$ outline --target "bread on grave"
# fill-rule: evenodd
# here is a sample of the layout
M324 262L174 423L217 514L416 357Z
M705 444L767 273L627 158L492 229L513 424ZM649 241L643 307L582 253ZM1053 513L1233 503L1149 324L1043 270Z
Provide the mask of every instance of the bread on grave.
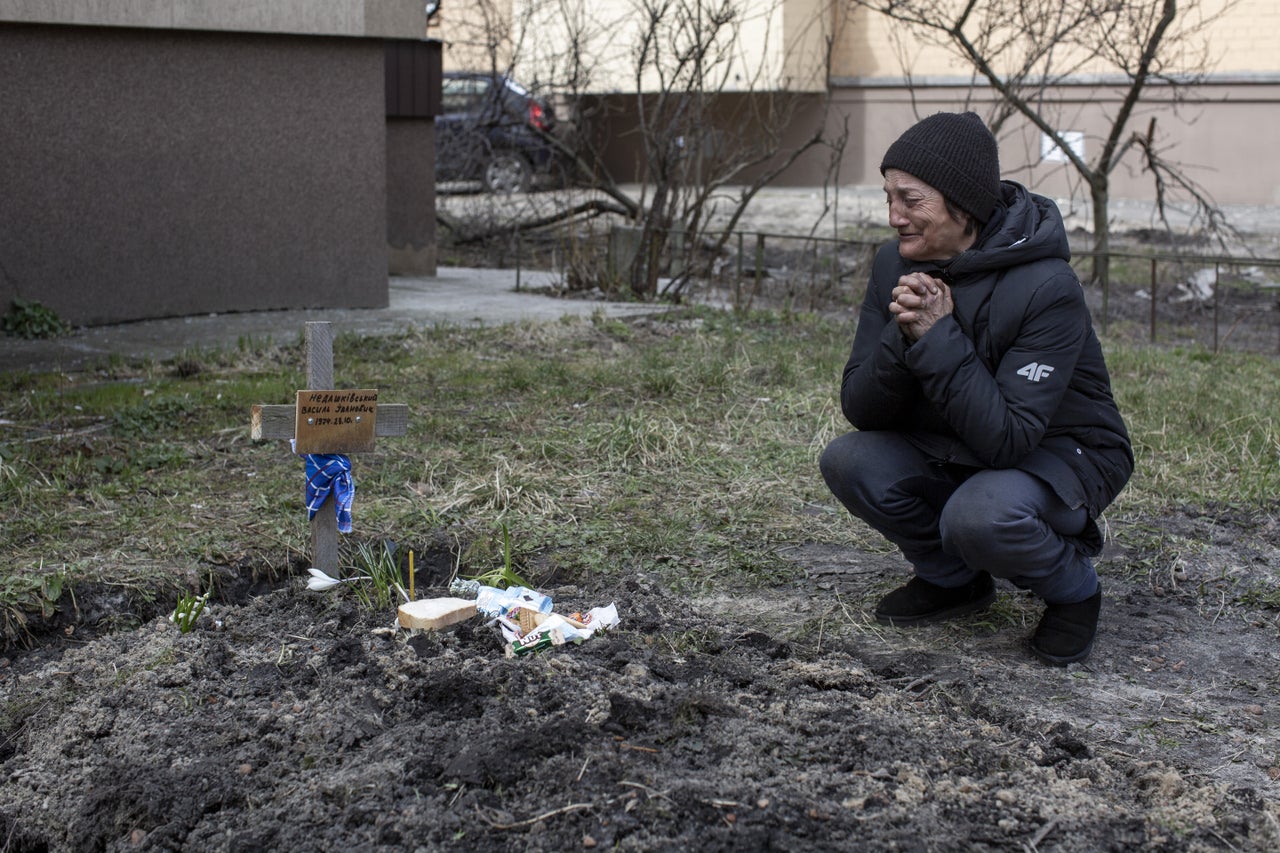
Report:
M436 598L420 599L400 605L398 609L398 622L405 629L429 630L442 628L476 616L476 600L451 597Z

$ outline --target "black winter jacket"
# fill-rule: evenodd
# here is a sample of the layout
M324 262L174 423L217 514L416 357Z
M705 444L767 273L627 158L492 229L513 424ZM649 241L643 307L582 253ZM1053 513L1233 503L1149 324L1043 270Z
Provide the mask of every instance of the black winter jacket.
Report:
M899 255L896 241L882 248L876 257L849 360L842 376L841 401L844 414L858 430L898 430L938 462L989 468L1019 468L1044 480L1072 508L1085 506L1094 521L1125 485L1135 464L1126 427L1113 398L1104 359L1078 279L1069 264L1070 251L1062 218L1054 202L1005 180L1002 203L973 246L942 266L907 261ZM955 309L910 346L887 308L900 276L923 270L949 284ZM1101 544L1093 523L1085 538L1092 551Z

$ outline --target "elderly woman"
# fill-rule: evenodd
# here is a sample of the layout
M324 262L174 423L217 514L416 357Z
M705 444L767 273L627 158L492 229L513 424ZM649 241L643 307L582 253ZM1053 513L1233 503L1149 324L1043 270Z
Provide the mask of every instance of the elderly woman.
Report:
M885 625L910 626L947 619L984 608L995 599L994 575L1035 593L1047 604L1029 647L1044 662L1062 666L1086 658L1094 643L1103 593L1091 558L1102 550L1098 517L1126 483L1133 469L1132 449L1078 279L1070 266L1067 235L1055 203L1000 177L996 140L975 113L940 113L919 121L890 146L881 165L891 224L899 238L877 254L841 386L842 411L856 430L831 441L820 459L825 482L845 507L899 547L914 569L914 577L879 601L874 616Z

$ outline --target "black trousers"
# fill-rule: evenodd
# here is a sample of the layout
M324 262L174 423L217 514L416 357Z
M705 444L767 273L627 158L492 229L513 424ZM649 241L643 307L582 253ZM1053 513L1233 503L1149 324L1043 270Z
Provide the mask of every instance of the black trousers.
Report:
M821 455L820 466L824 479L835 496L850 511L899 547L920 578L948 588L964 584L981 570L1006 579L1052 603L1076 603L1095 594L1099 582L1092 561L1076 547L1075 538L1087 525L1087 510L1068 507L1045 482L1021 470L965 468L934 461L898 432L867 431L846 433L830 443Z

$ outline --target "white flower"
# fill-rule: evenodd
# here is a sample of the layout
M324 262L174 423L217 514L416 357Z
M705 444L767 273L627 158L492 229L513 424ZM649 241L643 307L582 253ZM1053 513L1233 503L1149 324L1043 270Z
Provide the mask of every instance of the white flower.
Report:
M370 580L369 576L356 576L348 578L340 579L333 578L317 568L309 568L308 571L311 577L307 584L307 589L318 591L326 591L340 584L364 580Z
M307 589L318 591L325 591L341 583L341 581L330 576L321 570L315 568L311 568L307 570L312 577L307 584Z

